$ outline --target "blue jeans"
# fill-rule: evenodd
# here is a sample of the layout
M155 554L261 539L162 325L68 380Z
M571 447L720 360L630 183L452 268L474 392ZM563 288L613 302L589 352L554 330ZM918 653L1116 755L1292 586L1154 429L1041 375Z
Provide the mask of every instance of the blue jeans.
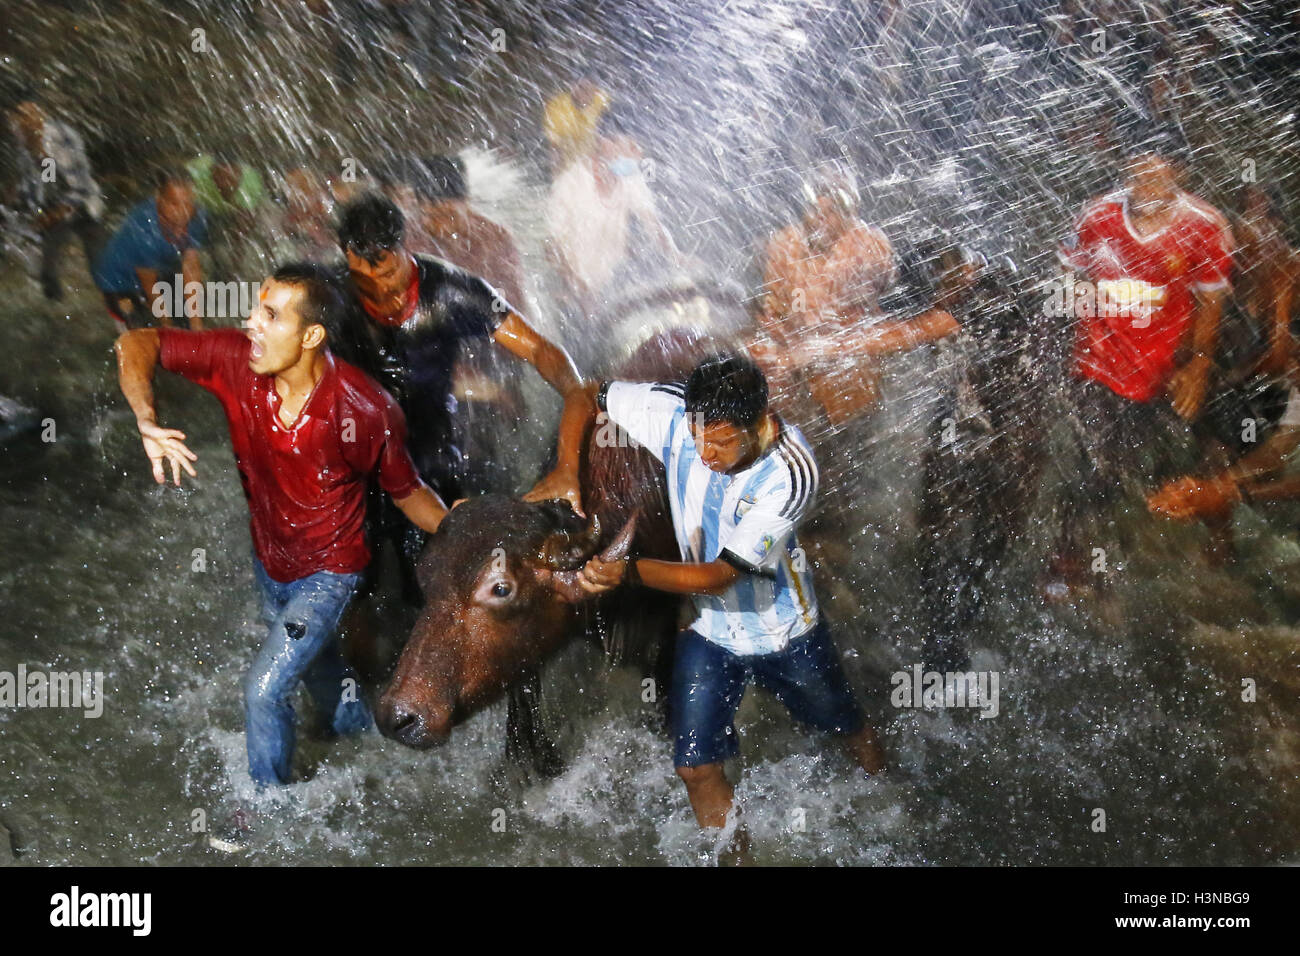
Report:
M361 575L320 572L286 584L270 579L260 561L254 559L255 574L263 596L262 616L269 630L249 672L245 687L246 734L251 777L259 787L289 782L295 739L295 720L292 699L300 681L305 682L321 721L339 734L363 731L372 724L371 714L359 691L359 680L343 659L336 636L337 626L359 583ZM346 680L352 681L344 694Z
M689 629L677 636L669 710L674 730L674 765L679 768L716 763L738 755L739 749L733 719L750 680L772 693L798 722L830 734L842 735L858 732L865 721L842 668L825 619L820 620L812 631L793 640L784 650L767 654L739 656Z

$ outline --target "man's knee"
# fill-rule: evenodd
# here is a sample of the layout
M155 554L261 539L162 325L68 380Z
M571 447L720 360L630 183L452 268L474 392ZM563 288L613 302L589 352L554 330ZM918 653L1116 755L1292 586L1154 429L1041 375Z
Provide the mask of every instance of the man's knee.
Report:
M245 681L244 694L246 711L250 714L268 714L280 708L288 706L292 687L288 692L281 686L283 682L276 680L272 673L251 673Z

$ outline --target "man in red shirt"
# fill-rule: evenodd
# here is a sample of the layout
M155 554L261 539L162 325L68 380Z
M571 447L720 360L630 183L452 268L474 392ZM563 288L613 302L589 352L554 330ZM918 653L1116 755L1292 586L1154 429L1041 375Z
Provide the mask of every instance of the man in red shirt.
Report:
M1070 488L1063 505L1062 544L1053 563L1064 581L1049 584L1049 596L1065 596L1081 572L1078 527L1085 511L1100 511L1126 476L1136 474L1151 484L1175 466L1176 437L1188 435L1188 424L1199 415L1206 396L1223 301L1229 289L1233 244L1227 220L1206 202L1178 188L1173 164L1158 152L1144 151L1130 159L1124 188L1090 201L1077 221L1074 234L1060 250L1062 262L1078 276L1065 304L1078 323L1073 355L1073 372L1076 379L1074 418L1082 460L1083 488Z
M256 577L261 587L268 634L247 678L245 701L250 774L259 786L289 783L295 734L292 697L300 680L306 683L322 720L338 734L364 730L372 720L335 640L335 630L371 557L364 530L367 482L371 474L414 524L432 533L447 512L441 500L421 481L407 451L405 419L392 398L362 371L330 355L327 329L337 328L343 304L327 273L312 265L283 266L263 283L244 333L229 328L196 333L164 328L128 331L116 343L121 388L134 412L155 480L163 484L167 465L177 486L182 472L197 477L184 432L157 424L151 381L158 364L212 391L223 406L241 479L250 510Z

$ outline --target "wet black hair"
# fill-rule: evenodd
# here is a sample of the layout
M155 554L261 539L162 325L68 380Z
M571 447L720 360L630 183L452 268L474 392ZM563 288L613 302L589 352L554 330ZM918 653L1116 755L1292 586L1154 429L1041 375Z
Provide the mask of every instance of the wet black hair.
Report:
M888 313L902 316L915 315L934 307L940 296L942 280L946 271L961 262L975 266L974 280L962 298L966 311L980 314L988 311L991 303L1001 303L1000 308L1021 308L1032 280L1022 272L1012 257L978 240L970 240L946 233L932 233L912 243L900 242L896 250L898 259L897 280L881 298L881 307ZM982 298L982 305L975 301Z
M416 168L411 184L419 198L431 202L438 202L446 200L463 200L468 198L468 192L462 165L457 158L443 155L435 155L415 162Z
M946 235L939 233L924 233L920 238L913 240L901 240L895 245L896 279L881 297L880 305L886 312L907 315L918 313L932 307L939 294L939 280L943 271L942 260L960 247Z
M376 193L368 193L347 203L342 209L337 230L339 246L345 253L350 251L372 263L378 261L384 253L394 250L403 243L405 225L402 213L392 201Z
M395 187L402 185L415 186L423 175L423 168L419 159L400 154L378 159L369 163L367 167L375 184L386 194Z
M762 372L752 360L739 355L716 355L705 360L696 366L689 377L685 389L685 411L699 423L706 424L725 422L746 430L754 428L760 421L768 406L768 384Z
M344 311L344 302L333 277L329 271L316 263L306 262L291 262L278 267L271 277L274 281L286 284L302 290L303 294L298 310L302 327L320 323L326 330L326 345L335 340L341 331Z

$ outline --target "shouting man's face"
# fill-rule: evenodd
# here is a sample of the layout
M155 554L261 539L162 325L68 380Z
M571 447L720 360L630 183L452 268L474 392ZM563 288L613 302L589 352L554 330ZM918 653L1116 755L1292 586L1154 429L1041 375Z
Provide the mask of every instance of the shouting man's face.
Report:
M325 337L323 326L303 324L298 301L304 293L295 286L267 278L260 287L258 302L246 322L245 331L252 344L248 365L255 374L264 375L278 374L296 365L302 358L304 352L321 345Z

